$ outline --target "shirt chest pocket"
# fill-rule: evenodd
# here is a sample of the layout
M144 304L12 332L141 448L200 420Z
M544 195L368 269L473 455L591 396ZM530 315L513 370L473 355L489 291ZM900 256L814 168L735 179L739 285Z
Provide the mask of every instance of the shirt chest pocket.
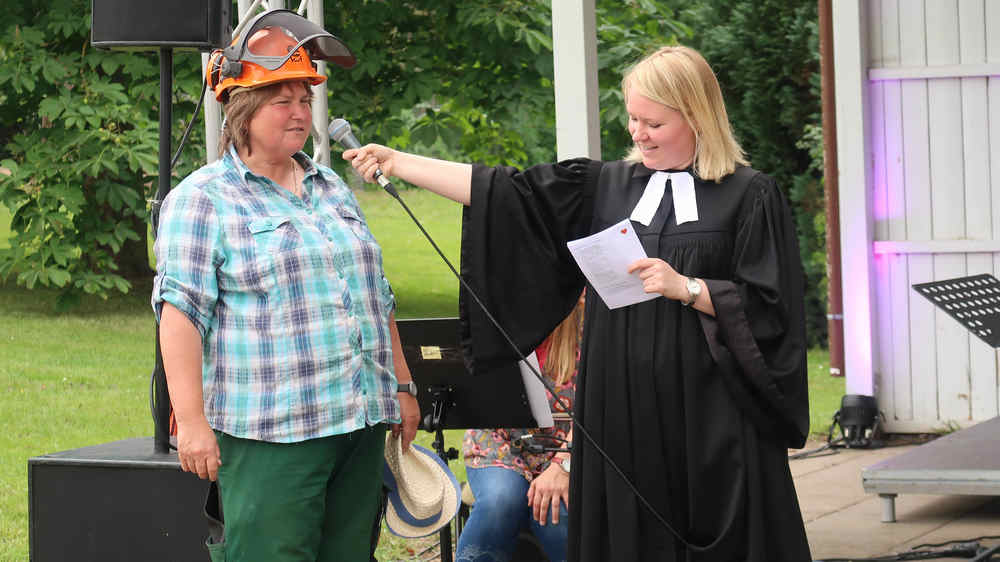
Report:
M302 236L289 217L262 217L251 221L246 225L253 239L255 252L258 256L269 256L295 250L302 245Z
M262 276L270 278L270 282L278 287L278 292L282 293L292 287L300 287L304 283L311 283L320 278L330 280L335 270L330 244L320 235L320 231L308 223L299 221L289 217L273 216L254 219L247 223L246 228L253 240L253 256L252 260Z
M341 206L337 208L337 213L348 230L358 239L365 243L374 244L375 240L363 219L351 209L345 206Z

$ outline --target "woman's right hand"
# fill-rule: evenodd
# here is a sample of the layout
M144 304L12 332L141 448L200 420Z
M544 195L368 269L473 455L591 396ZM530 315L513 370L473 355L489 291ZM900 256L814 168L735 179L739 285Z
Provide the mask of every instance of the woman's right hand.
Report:
M549 466L531 482L526 496L534 518L541 526L545 526L550 510L552 523L556 526L559 522L560 506L560 500L569 508L569 474L556 462L550 462Z
M471 187L472 165L423 157L399 151L377 144L369 144L359 148L346 150L342 154L342 158L350 162L357 172L368 182L375 182L376 171L380 169L385 176L391 176L428 190L465 205L471 204Z
M348 149L342 153L342 158L348 161L365 181L371 183L375 182L375 175L377 170L381 170L384 175L391 176L394 163L394 158L396 151L387 147L376 144L369 144L357 149Z
M217 440L213 431L206 420L201 420L201 423L195 422L186 424L178 421L177 450L182 470L196 474L202 479L217 480L218 469L221 464L220 453Z

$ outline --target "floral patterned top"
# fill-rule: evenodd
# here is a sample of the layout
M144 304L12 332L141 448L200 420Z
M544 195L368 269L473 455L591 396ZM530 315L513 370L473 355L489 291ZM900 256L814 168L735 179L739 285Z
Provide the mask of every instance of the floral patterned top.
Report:
M500 429L471 429L466 431L463 442L463 452L466 466L471 468L500 467L517 471L530 482L548 467L554 452L534 453L523 451L514 445L519 438L527 434L551 436L551 438L535 438L533 443L556 449L562 446L571 427L571 421L555 421L554 426L550 428ZM563 385L556 388L557 394L569 408L573 407L577 371L575 370ZM535 351L540 365L544 365L549 345L548 338ZM548 390L546 393L553 413L564 413L563 409ZM579 363L579 349L577 355L577 366Z

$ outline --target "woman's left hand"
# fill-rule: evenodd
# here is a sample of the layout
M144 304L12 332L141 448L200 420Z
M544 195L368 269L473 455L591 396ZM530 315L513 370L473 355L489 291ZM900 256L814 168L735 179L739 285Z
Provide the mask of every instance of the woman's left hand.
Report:
M415 438L420 419L419 405L415 397L409 394L403 393L398 394L401 411L401 417L402 423L389 425L394 437L401 435L402 443L402 449L404 453L408 452L410 444Z
M569 474L560 466L556 462L552 462L539 476L532 480L527 495L528 503L532 508L534 518L543 527L546 523L548 512L551 508L552 521L554 525L559 523L560 505L561 499L569 509Z
M639 277L643 282L645 293L657 293L667 298L682 301L687 300L688 296L686 285L686 277L680 274L669 264L661 259L655 258L643 258L629 265L628 274L638 272Z

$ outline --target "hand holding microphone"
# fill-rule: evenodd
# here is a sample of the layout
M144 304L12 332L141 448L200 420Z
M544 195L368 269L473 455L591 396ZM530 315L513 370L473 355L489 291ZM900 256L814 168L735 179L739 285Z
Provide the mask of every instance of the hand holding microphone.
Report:
M369 144L362 147L352 131L349 123L340 117L330 123L328 131L331 140L341 145L346 149L342 155L344 159L350 161L355 170L368 182L376 182L386 190L389 194L398 199L398 194L382 167L387 171L392 171L392 158L396 151L386 147L375 144Z

